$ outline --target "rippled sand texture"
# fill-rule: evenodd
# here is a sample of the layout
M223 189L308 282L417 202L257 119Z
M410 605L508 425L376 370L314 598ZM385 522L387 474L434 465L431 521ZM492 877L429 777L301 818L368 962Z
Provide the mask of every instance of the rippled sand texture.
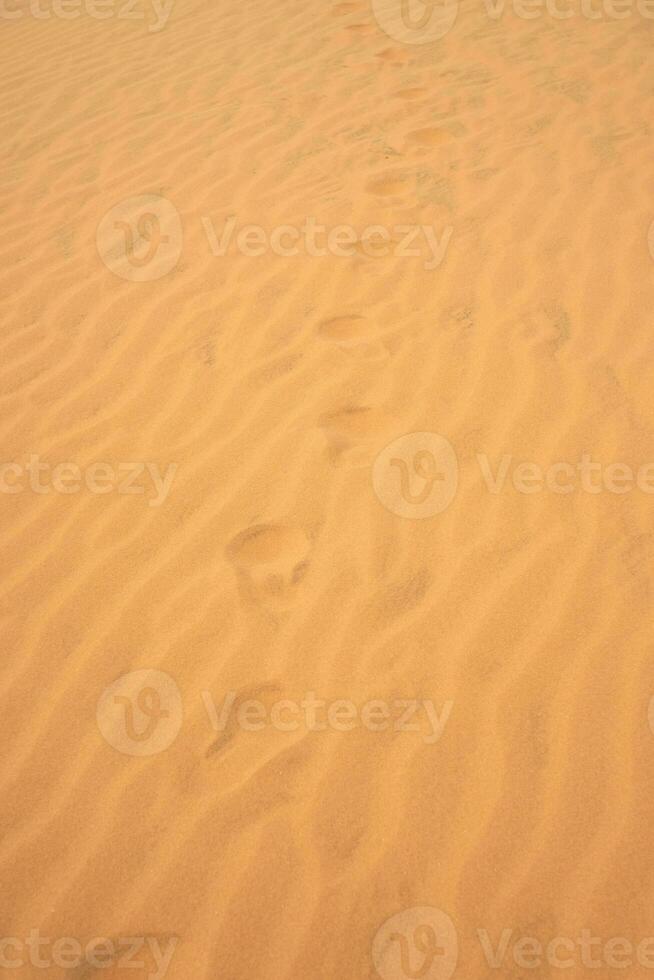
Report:
M0 494L2 661L2 935L17 937L178 936L169 980L371 980L373 938L385 919L418 905L446 910L459 932L458 978L587 976L587 968L520 970L509 954L500 972L485 964L475 932L577 937L580 930L637 941L653 933L654 740L647 717L654 681L651 568L654 497L639 491L617 494L487 491L476 455L548 464L582 457L637 466L653 459L652 331L654 264L647 245L654 204L652 25L635 14L623 20L488 18L480 0L464 0L453 30L432 45L404 45L383 33L365 2L178 0L163 30L151 32L143 19L3 19L0 205L2 211L1 460L154 465L178 467L170 493L158 507L144 493ZM441 739L428 745L423 732L275 730L212 729L201 692L272 704L281 699L426 699L453 706ZM427 224L452 233L443 263L426 270L423 257L372 256L358 239L352 256L211 254L202 218L220 232L231 215L242 225L384 225ZM371 465L386 445L408 432L439 432L456 448L459 489L449 508L425 520L395 516L374 494ZM111 207L136 195L163 195L181 215L184 248L174 269L155 281L131 282L110 271L95 247L98 224ZM171 746L148 757L132 756L108 744L95 721L98 699L122 674L147 668L165 671L180 689L185 718ZM12 977L137 978L154 972L124 969L117 960L107 969L23 966ZM621 976L653 976L639 965Z

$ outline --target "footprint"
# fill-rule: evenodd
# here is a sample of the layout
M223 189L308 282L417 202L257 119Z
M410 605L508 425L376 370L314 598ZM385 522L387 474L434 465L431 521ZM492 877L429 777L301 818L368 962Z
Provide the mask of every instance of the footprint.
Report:
M368 321L366 317L360 314L347 315L339 316L322 321L319 328L322 335L337 341L348 341L361 337L367 332L368 326Z
M339 316L324 320L320 323L318 329L321 336L334 343L342 350L352 352L376 360L388 357L389 352L386 346L373 335L373 328L371 322L366 316L359 314L352 314Z
M415 87L402 90L395 93L395 97L407 100L412 100L420 98L427 94L427 89L420 87Z
M387 258L396 254L397 247L404 239L405 235L398 235L394 230L386 229L386 234L382 237L378 232L372 232L358 239L353 245L354 250L360 255L368 259L380 259Z
M323 430L327 443L327 451L330 461L336 466L365 466L371 463L379 450L379 446L383 439L383 434L395 425L397 421L385 411L369 406L350 406L322 415L318 421L319 427Z
M249 685L240 689L235 695L231 710L224 728L211 742L205 752L205 758L209 758L220 754L225 750L240 731L238 716L239 707L245 702L252 700L262 702L270 709L275 701L278 701L284 690L279 682L270 681L265 683Z
M248 601L271 608L285 608L292 603L299 584L306 570L310 543L304 531L300 528L283 524L259 524L240 532L228 544L226 554L236 571L241 593Z
M446 130L438 128L427 127L421 129L415 130L407 134L408 141L422 147L431 147L439 144L447 140L451 136Z
M394 196L406 192L407 188L407 179L399 175L388 174L379 176L369 180L366 186L366 190L370 193L380 196Z
M571 322L567 311L559 306L544 307L533 310L522 316L522 334L532 346L549 350L551 354L556 354L559 350L569 339L571 335Z
M403 50L395 48L387 48L382 51L377 53L376 57L385 62L391 64L402 64L407 62L409 58L409 54Z

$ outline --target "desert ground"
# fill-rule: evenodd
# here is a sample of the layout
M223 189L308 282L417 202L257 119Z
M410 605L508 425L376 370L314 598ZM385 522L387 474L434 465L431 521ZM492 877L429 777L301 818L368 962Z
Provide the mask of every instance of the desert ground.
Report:
M0 603L2 630L0 976L72 980L498 980L654 977L654 622L654 400L652 378L654 286L653 5L646 0L448 0L443 7L401 0L4 0L0 13L1 64Z

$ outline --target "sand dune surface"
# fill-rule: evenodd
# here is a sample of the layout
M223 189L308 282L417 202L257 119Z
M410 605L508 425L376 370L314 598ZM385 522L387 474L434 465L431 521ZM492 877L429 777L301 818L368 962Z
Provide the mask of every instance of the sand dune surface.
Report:
M0 613L3 634L0 852L3 974L15 978L220 980L466 980L653 976L654 676L652 610L654 427L651 318L654 301L653 16L646 4L448 2L437 10L416 0L145 3L8 0L2 8L1 294Z

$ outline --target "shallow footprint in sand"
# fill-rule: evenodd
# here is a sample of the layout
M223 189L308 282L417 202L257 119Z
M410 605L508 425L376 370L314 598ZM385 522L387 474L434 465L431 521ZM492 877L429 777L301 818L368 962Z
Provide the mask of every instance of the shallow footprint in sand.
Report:
M360 314L350 314L338 316L321 321L319 328L321 335L338 342L347 342L365 337L370 332L370 326L368 318Z
M240 731L238 716L240 706L245 702L254 700L266 704L269 710L275 702L279 700L283 692L281 683L274 681L248 685L233 693L234 698L231 711L222 730L210 743L205 751L205 758L210 758L218 756L225 750Z
M345 28L350 32L357 35L363 35L371 33L374 29L371 24L363 23L359 23L355 24L349 25Z
M376 54L375 56L384 62L390 64L402 64L408 61L409 55L406 51L395 48L387 48Z
M243 597L252 602L272 608L285 608L293 601L299 584L306 570L311 545L303 529L285 524L259 524L246 529L235 536L227 546L226 556L235 569Z
M407 134L407 141L415 145L423 147L430 147L438 145L446 141L451 137L447 130L433 127L427 127L421 129L415 130Z
M380 196L396 196L405 193L407 189L407 179L400 175L394 174L388 174L386 175L380 175L369 180L366 185L366 191L372 194Z
M405 100L412 100L420 98L427 94L427 89L420 87L414 87L401 90L395 93L394 92L395 97Z
M368 358L378 360L389 356L388 348L374 334L374 328L368 317L360 314L338 316L321 321L318 327L318 332L324 339L332 342L342 350Z
M333 464L339 466L365 466L370 464L376 455L384 433L392 429L395 421L386 411L370 406L349 406L324 414L319 418L318 423L326 438L328 457Z

